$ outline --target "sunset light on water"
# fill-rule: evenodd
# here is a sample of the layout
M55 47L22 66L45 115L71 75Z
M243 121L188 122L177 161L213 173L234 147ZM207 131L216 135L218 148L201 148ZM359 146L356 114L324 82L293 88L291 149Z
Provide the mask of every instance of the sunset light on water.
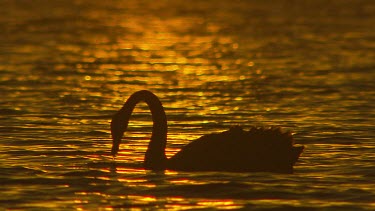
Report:
M191 209L262 210L375 210L374 160L375 144L374 134L375 59L374 42L375 8L372 0L294 1L290 0L262 1L156 1L82 0L52 1L2 0L0 4L0 90L2 94L0 134L1 165L0 210L187 210ZM153 129L152 115L146 103L139 103L134 109L116 157L111 156L112 143L110 121L131 95L140 90L149 90L157 96L163 105L168 121L168 137L165 153L170 158L195 139L211 133L220 133L240 125L247 131L253 126L260 128L281 127L283 131L291 131L296 145L306 147L294 166L294 173L204 171L190 172L169 169L157 172L144 169L143 163Z

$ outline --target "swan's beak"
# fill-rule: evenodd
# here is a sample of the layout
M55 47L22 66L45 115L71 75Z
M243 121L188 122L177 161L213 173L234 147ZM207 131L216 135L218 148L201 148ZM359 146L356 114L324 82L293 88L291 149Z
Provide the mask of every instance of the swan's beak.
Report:
M117 154L119 150L119 147L121 139L113 139L113 143L111 151L112 156L115 157Z

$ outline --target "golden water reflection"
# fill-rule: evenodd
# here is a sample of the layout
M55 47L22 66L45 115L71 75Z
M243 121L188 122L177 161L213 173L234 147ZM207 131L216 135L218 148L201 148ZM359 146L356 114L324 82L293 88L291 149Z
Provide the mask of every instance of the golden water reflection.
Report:
M307 201L314 207L324 207L325 201L333 206L375 206L371 203L359 204L363 201L369 201L375 188L371 182L373 161L371 105L374 54L370 50L373 45L372 32L373 13L363 0L354 9L346 4L326 5L328 9L306 9L308 4L295 2L296 8L286 6L285 1L266 2L244 1L233 3L229 1L207 1L187 2L156 1L150 4L143 1L98 1L72 0L70 5L53 1L23 4L4 1L1 29L4 29L0 36L4 40L0 57L1 87L4 101L1 108L2 116L1 141L5 189L3 203L7 203L9 195L14 206L19 203L32 207L56 208L74 202L78 210L129 208L139 209L158 208L174 209L203 208L237 209L246 204L259 204L264 208L275 204L301 206ZM297 167L297 174L287 178L280 175L254 175L250 176L187 173L167 171L162 175L152 175L141 167L152 130L152 122L147 106L140 104L135 110L116 159L110 155L111 143L109 128L110 118L119 109L130 94L141 89L149 89L159 96L167 112L169 128L166 156L170 157L191 141L203 135L224 130L239 124L247 128L251 125L280 126L296 131L296 142L308 145ZM229 189L241 192L240 200L232 199L231 191L218 200L214 189L206 188L208 195L194 193L194 188L215 185L218 179L228 182ZM259 199L258 191L264 194L277 197ZM353 204L334 201L343 196ZM318 196L323 191L333 198L328 199ZM285 183L286 191L278 189L280 181ZM295 201L301 195L305 198Z
M106 24L119 26L131 29L133 33L126 33L117 36L117 41L108 45L104 42L102 48L92 49L87 52L87 56L95 59L94 63L98 63L98 69L94 70L96 74L103 74L107 76L102 80L115 82L120 80L124 87L127 82L138 81L147 85L155 86L157 84L163 84L178 88L197 86L212 81L230 81L239 79L238 72L240 67L247 64L252 64L246 67L254 67L254 61L242 61L235 56L235 52L238 48L238 44L229 36L225 36L208 33L203 35L180 33L175 33L194 30L196 24L203 21L189 18L182 18L162 19L152 16L141 17L131 16L120 20L111 20L114 22ZM171 78L162 76L167 70L174 74ZM146 73L136 76L126 77L133 72L139 73L143 71ZM241 75L241 79L246 79L246 73ZM115 59L117 64L112 64ZM220 26L214 26L214 28L220 28ZM209 26L213 28L213 23Z

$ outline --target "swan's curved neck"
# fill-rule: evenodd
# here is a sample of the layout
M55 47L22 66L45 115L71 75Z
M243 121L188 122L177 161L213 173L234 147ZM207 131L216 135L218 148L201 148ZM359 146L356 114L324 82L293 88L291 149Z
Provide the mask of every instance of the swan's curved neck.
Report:
M152 135L145 156L144 164L146 169L159 170L164 170L166 167L166 163L167 159L165 155L165 150L167 138L167 120L165 112L163 107L159 99L152 93L149 91L144 90L133 93L125 103L123 107L116 113L112 119L111 126L111 132L113 141L112 152L113 157L117 154L123 133L126 131L131 114L136 104L142 101L146 102L152 114L153 126Z

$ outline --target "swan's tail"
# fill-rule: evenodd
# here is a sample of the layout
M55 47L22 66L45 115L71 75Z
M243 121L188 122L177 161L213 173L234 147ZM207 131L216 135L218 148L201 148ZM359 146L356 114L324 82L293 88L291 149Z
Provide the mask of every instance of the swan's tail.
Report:
M292 156L293 160L292 161L292 165L294 165L297 161L299 159L300 155L303 151L304 150L304 146L293 146L292 151Z

